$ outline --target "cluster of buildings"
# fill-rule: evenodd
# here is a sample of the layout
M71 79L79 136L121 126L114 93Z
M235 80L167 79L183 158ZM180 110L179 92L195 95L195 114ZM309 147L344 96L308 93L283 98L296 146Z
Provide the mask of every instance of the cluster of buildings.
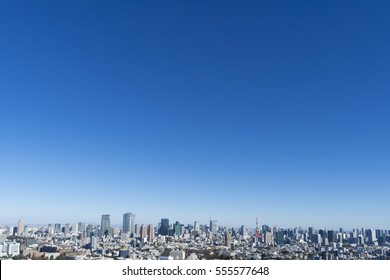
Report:
M123 222L121 226L111 226L110 215L106 214L102 215L100 225L83 223L69 224L51 224L43 226L25 226L23 221L19 220L17 226L0 226L0 259L107 259L112 260L119 259L166 260L173 259L177 260L220 259L258 260L263 259L305 259L344 260L367 259L390 260L390 230L374 229L355 229L348 231L343 230L306 228L299 227L287 229L263 225L259 228L258 221L255 228L248 229L243 226L236 228L230 228L218 225L217 220L211 220L206 224L202 224L197 221L188 225L181 224L178 220L171 224L169 219L163 218L157 226L150 224L137 224L135 213L123 213Z

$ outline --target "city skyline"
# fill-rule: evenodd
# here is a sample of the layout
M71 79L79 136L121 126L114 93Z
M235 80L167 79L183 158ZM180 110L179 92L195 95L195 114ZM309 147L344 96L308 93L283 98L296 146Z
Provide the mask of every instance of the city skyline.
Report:
M161 218L160 222L156 224L134 223L134 229L129 231L127 222L123 221L122 225L115 224L111 224L110 219L110 215L104 213L101 217L100 228L98 223L89 224L84 222L71 223L65 223L63 228L61 223L51 224L53 223L39 225L39 226L48 227L59 232L63 231L65 235L69 235L71 228L73 233L84 232L90 225L93 228L99 227L102 236L110 236L113 229L119 229L119 232L124 234L129 237L132 235L139 235L144 238L152 231L154 237L154 230L158 234L164 236L172 234L178 236L182 234L183 228L196 232L197 231L201 231L201 227L214 235L222 230L238 230L239 234L243 236L247 233L250 233L259 240L260 236L259 233L269 232L274 233L272 229L283 230L292 230L307 231L309 235L327 230L331 232L346 233L360 231L378 231L390 232L390 230L385 228L374 228L356 227L349 229L341 227L336 229L332 228L320 227L316 228L312 226L303 227L301 226L288 227L255 223L256 227L246 227L245 225L241 225L238 227L231 227L224 225L218 225L218 220L209 220L209 223L200 223L198 220L188 224L177 221L170 223L169 218ZM24 220L19 219L16 227L13 227L14 231L13 235L22 236L27 228L38 226L37 224L24 224ZM1 229L2 227L11 225L0 224ZM125 213L123 217L132 213Z
M247 260L279 259L290 260L296 259L305 260L390 260L390 229L378 229L356 228L349 230L344 229L304 228L300 227L288 228L259 225L256 218L256 229L248 229L243 226L239 228L231 228L223 226L218 226L218 220L210 220L209 225L200 225L198 221L188 225L182 224L178 221L170 223L168 218L162 218L157 228L152 224L136 224L133 234L129 232L130 213L124 213L123 228L110 226L110 215L104 213L101 217L101 226L82 223L71 225L67 222L62 228L61 224L51 224L43 226L24 226L23 220L19 220L17 227L9 227L0 225L0 259L29 260L57 260L61 259L72 260L120 259L159 260L197 260L201 259L208 260L214 259Z
M388 229L388 227L381 227L374 225L367 226L361 225L355 225L348 227L341 225L333 226L317 224L304 225L302 224L279 224L264 222L260 222L259 218L257 215L255 223L249 224L226 224L220 223L218 219L211 219L211 217L207 220L193 220L192 222L188 219L184 221L176 218L168 217L159 218L154 221L135 221L136 213L127 212L122 214L122 221L118 223L114 215L114 222L111 222L112 214L103 214L99 216L99 222L95 221L87 221L63 219L65 220L58 219L54 221L35 223L27 222L20 217L17 222L3 223L0 222L0 226L9 226L16 225L19 234L20 227L19 225L27 226L68 225L67 227L81 224L86 225L100 226L101 230L107 233L109 228L118 228L125 233L131 234L136 231L135 227L144 225L149 227L151 225L156 226L157 232L166 235L169 228L174 228L175 224L179 222L182 225L192 225L196 228L195 224L209 227L211 231L215 233L217 228L221 227L228 228L234 228L239 230L243 228L250 230L254 230L254 234L256 234L257 229L264 230L264 226L273 228L274 227L278 228L291 229L291 228L322 229L334 230L343 229L347 231L351 231L355 229ZM127 225L125 225L125 218L128 214L132 214L133 220L130 222L132 226L130 230L127 230ZM157 225L162 225L165 224L163 232L161 232Z
M123 214L132 210L145 225L157 223L161 216L187 223L217 219L218 223L231 226L253 225L258 212L261 224L290 226L390 228L388 198L390 194L390 100L388 79L390 72L390 18L387 13L390 3L364 1L269 1L151 1L111 1L69 1L9 1L0 5L0 109L0 224L10 224L22 219L27 223L86 222L101 223L100 214L111 214L111 224L122 224Z

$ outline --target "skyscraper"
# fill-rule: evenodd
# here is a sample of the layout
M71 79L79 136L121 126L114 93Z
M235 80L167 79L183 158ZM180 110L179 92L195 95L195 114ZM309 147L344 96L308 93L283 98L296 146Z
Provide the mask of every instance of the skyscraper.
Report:
M265 245L269 245L272 244L272 233L268 231L264 233L264 243Z
M373 244L376 240L377 242L376 233L374 229L368 229L367 232L367 240L368 244Z
M110 215L104 214L103 216L102 214L101 221L101 230L103 235L109 235L110 231Z
M143 224L141 226L141 238L142 240L147 238L148 233L147 230L147 225Z
M213 232L211 233L216 234L217 232L217 227L218 229L217 224L217 220L210 220L210 232Z
M176 221L175 225L174 223L174 229L173 227L174 233L175 236L180 236L182 234L181 229L181 225L179 221Z
M76 224L73 224L72 228L72 232L74 233L78 233L79 231L78 223L74 223Z
M57 223L54 225L55 232L60 232L61 230L61 224Z
M153 243L155 238L154 225L152 224L151 223L148 227L148 241L149 243Z
M140 225L139 224L135 224L135 235L138 236L140 235Z
M284 243L285 234L284 232L280 230L281 231L277 231L276 234L276 243L279 245L283 245Z
M245 230L245 226L243 225L241 225L240 230L240 234L241 236L245 236L246 235L245 232L246 234Z
M195 221L194 224L194 231L200 232L200 223L197 221Z
M308 235L311 237L312 236L314 232L313 227L309 227L308 230Z
M21 236L24 231L24 222L21 218L18 222L17 233L18 236Z
M79 222L78 224L78 228L79 232L84 232L86 228L86 227L85 223Z
M70 227L69 223L66 223L64 227L64 233L65 235L69 235L70 231Z
M135 233L135 217L136 215L132 213L128 212L128 213L123 214L123 232L133 234Z
M164 235L168 235L169 229L169 220L168 218L165 218L161 219L161 222L159 230L159 234Z
M225 246L230 247L232 243L232 238L231 233L227 232L225 234Z

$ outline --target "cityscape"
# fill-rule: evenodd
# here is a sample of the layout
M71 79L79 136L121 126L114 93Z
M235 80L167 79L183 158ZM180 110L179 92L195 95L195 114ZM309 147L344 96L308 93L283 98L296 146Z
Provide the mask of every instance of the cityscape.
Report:
M157 226L150 224L140 224L136 222L136 214L129 212L123 214L123 222L121 226L111 225L111 218L109 214L101 215L101 224L88 224L81 222L70 224L26 225L22 219L18 221L16 226L0 226L0 259L24 260L28 259L39 260L190 260L210 260L214 259L223 260L390 260L390 229L355 228L351 230L303 227L285 228L260 224L257 216L255 225L251 228L247 228L243 225L237 228L230 228L218 224L218 220L211 219L207 224L196 221L192 224L183 224L178 221L173 222L167 218L162 218Z
M390 97L389 90L390 56L390 1L244 1L230 0L196 1L192 0L148 1L22 1L0 1L0 199L0 260L390 260ZM331 278L338 273L329 269Z

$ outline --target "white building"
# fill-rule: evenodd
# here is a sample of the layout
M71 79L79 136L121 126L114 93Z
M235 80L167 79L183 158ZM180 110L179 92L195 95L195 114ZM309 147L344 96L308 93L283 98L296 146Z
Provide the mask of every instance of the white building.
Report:
M185 252L180 250L173 250L170 252L170 256L174 259L172 260L184 260L185 258Z
M18 222L17 233L18 236L21 236L23 234L24 230L24 224L23 220L20 219Z
M11 257L16 256L20 254L20 244L15 242L4 242L0 244L0 257Z

